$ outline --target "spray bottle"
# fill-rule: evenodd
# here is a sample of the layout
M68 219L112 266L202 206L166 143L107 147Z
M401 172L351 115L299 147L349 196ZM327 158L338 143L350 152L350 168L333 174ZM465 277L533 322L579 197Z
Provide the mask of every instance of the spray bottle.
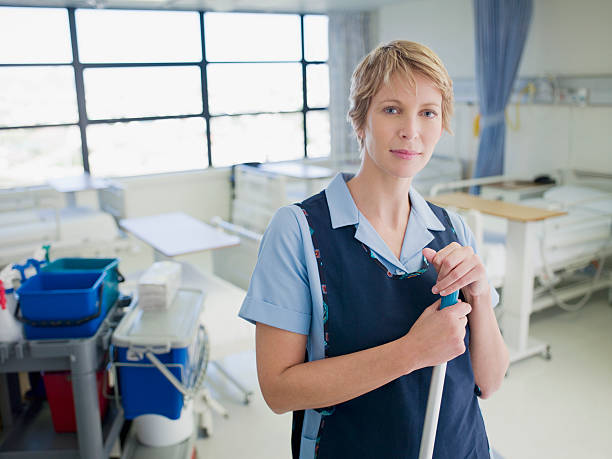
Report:
M7 265L0 273L0 342L11 342L23 339L23 329L21 323L16 320L14 316L16 305L15 291L21 280L21 274L18 270L14 269L13 265Z

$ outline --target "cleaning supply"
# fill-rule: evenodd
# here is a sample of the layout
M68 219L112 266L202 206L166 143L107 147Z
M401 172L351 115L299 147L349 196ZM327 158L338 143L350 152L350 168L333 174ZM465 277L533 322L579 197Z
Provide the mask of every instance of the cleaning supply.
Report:
M111 305L116 301L119 295L119 289L118 284L124 281L124 277L119 271L119 258L87 258L77 257L75 258L60 258L42 267L41 272L52 272L61 273L68 275L76 273L90 272L106 273L104 280L104 293L108 298L107 302Z
M37 261L29 257L23 264L14 264L12 268L19 272L20 276L19 281L24 284L26 280L32 277L38 273L40 264L36 263L33 263L32 260Z
M163 261L155 263L145 271L139 280L138 289L139 307L144 310L167 310L172 303L175 297L181 283L181 276L182 268L180 263L169 261Z
M54 430L59 433L66 432L77 432L77 426L71 377L71 371L44 371L43 376L44 386L51 414ZM96 372L97 397L101 419L105 416L109 403L109 399L104 396L104 390L107 385L104 379L109 377L103 369Z
M185 403L178 419L174 420L161 415L151 414L140 415L134 419L134 426L138 440L144 445L155 447L161 447L168 446L179 443L189 438L193 431L194 425L194 400L192 399Z
M156 414L175 420L180 418L186 401L193 396L201 389L208 359L207 336L200 320L205 295L201 290L181 288L177 293L171 306L166 310L143 310L139 304L128 312L121 320L112 336L113 351L111 353L113 364L119 371L119 386L125 419L134 419L141 415Z
M445 363L438 365L433 369L424 423L423 433L422 435L419 455L419 459L432 459L439 414L447 363ZM458 300L459 290L441 298L442 299L440 309L456 304Z
M104 318L116 299L116 294L104 290L104 283L107 276L107 271L88 271L65 272L43 271L29 279L18 289L19 302L22 316L18 319L25 323L25 332L27 339L58 339L88 337L94 335Z
M21 278L20 272L14 269L12 265L7 265L0 273L0 342L13 342L23 339L23 327L14 317L16 306L15 287L19 282Z
M32 257L26 259L26 261L22 264L13 264L12 268L16 270L20 273L20 282L23 283L28 279L39 273L42 267L46 265L48 261L48 246L42 246L34 251Z

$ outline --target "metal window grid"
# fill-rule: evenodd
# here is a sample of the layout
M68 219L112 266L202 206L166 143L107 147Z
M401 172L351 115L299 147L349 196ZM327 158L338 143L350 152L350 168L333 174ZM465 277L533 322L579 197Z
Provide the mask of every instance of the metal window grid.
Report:
M261 64L284 63L300 63L302 73L302 109L298 111L269 111L211 115L208 100L207 66L210 62L206 60L206 49L204 23L205 10L197 11L199 16L202 57L200 61L189 62L107 63L81 63L79 59L75 14L76 8L68 7L69 30L73 59L72 63L50 63L0 64L0 68L9 67L71 66L74 70L79 120L77 123L54 123L12 126L0 126L0 130L25 129L68 126L78 126L80 131L82 150L83 167L85 172L90 173L89 156L86 131L88 125L99 124L109 124L121 122L164 120L169 119L204 118L206 125L206 141L209 167L215 166L212 159L210 119L216 117L270 114L302 113L304 140L304 157L307 158L307 112L312 111L328 110L328 107L307 107L307 92L306 69L309 64L326 64L328 61L309 61L305 60L304 25L304 14L300 13L301 60L297 61L214 61L213 64L234 63L256 63ZM141 67L165 67L168 66L199 66L201 74L202 102L203 109L201 113L176 115L139 117L129 117L110 119L91 119L87 118L83 72L86 68L118 68Z

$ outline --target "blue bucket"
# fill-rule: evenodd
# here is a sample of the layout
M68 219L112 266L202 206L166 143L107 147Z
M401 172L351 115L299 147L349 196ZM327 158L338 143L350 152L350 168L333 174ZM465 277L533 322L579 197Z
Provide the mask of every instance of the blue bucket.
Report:
M99 326L116 299L116 294L112 291L107 293L104 284L108 271L93 272L41 272L27 280L17 291L19 300L16 314L21 308L21 317L17 318L23 322L26 339L57 339L87 337L95 334Z
M118 283L123 282L124 278L118 270L119 259L115 258L60 258L42 267L41 272L48 272L70 273L85 272L101 272L105 271L107 274L104 280L105 295L110 297L111 304L117 300L119 294Z

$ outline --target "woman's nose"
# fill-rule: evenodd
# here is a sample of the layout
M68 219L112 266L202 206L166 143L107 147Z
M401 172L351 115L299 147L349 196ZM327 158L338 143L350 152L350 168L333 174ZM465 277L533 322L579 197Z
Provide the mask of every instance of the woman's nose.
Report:
M407 140L413 139L417 136L418 132L417 124L415 120L405 120L402 125L399 132L400 137Z

